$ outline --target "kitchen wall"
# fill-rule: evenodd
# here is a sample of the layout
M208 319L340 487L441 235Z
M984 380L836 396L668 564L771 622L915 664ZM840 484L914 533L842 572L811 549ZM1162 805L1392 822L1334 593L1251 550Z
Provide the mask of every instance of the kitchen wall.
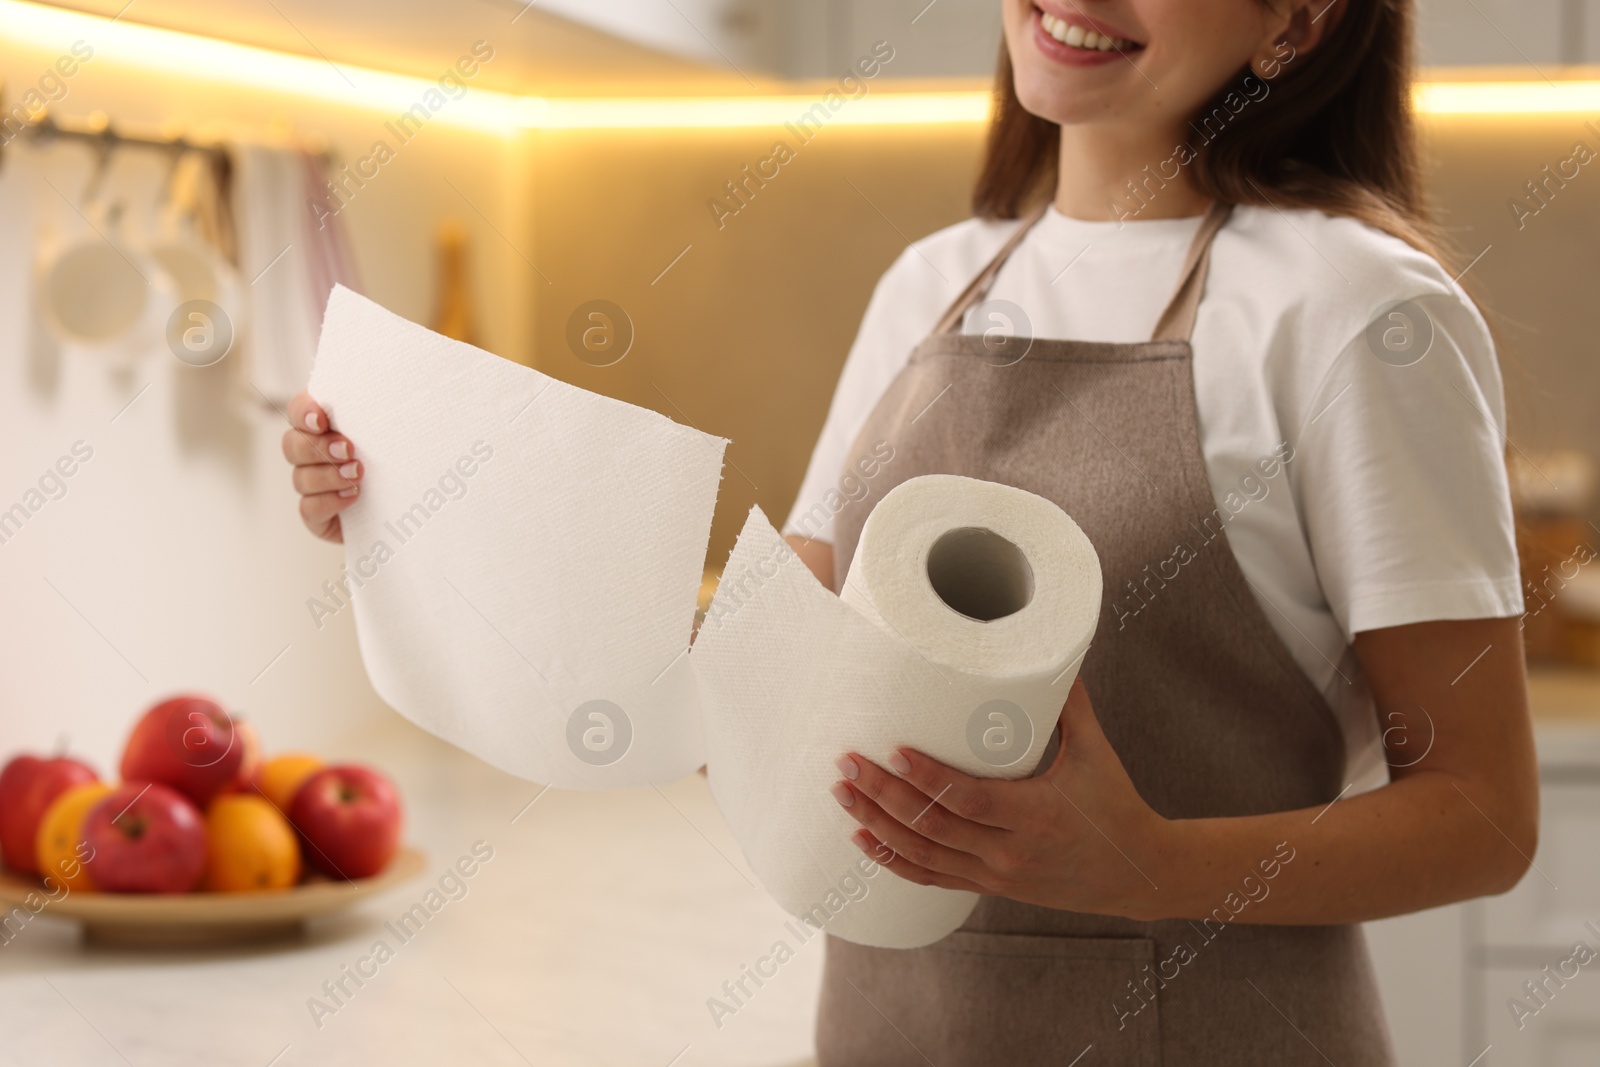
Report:
M1600 267L1600 113L1496 118L1436 117L1425 122L1432 187L1439 219L1461 253L1460 266L1484 252L1465 280L1476 287L1499 332L1511 412L1510 438L1522 449L1574 447L1600 458L1600 421L1595 418L1600 393L1600 357L1592 309ZM1530 181L1540 186L1543 203L1526 188ZM1575 152L1579 144L1587 145L1588 157ZM1579 176L1562 180L1562 168ZM1578 166L1574 155L1592 162ZM1557 174L1547 180L1546 166Z
M279 440L284 420L247 390L234 356L207 371L183 367L159 344L120 377L90 353L34 345L31 308L34 248L41 232L84 230L73 204L90 171L87 148L12 143L0 159L0 508L10 507L75 440L93 449L93 459L0 550L0 730L6 749L52 747L61 736L107 770L135 713L160 696L181 689L207 690L260 721L271 747L312 746L338 753L341 737L372 721L393 719L370 691L360 667L349 611L315 629L305 603L342 565L340 549L314 540L300 527ZM461 217L472 228L478 316L486 345L511 354L527 348L532 272L484 219L511 233L528 228L514 145L494 135L434 123L409 142L340 216L349 226L367 292L406 316L426 321L432 305L432 227L443 216ZM240 131L259 139L290 128L325 136L338 158L364 156L390 115L286 95L272 96L122 65L101 50L69 81L58 111L77 118L101 108L119 122L178 125L200 134ZM132 232L144 228L166 170L153 154L128 151L118 154L107 184L128 202ZM52 65L58 55L13 44L0 44L0 72L13 99ZM245 263L246 278L267 264Z
M562 132L530 135L535 168L532 248L551 281L536 286L542 304L534 329L536 365L547 372L652 408L733 440L710 555L713 564L723 557L752 501L777 518L787 513L849 343L876 279L911 240L962 219L983 133L975 126L823 129L736 215L716 220L706 204L745 166L770 155L774 136L796 141L787 131ZM1523 186L1570 156L1580 139L1600 154L1600 132L1584 126L1590 115L1428 118L1423 121L1432 194L1460 271L1482 253L1463 280L1477 287L1499 332L1511 413L1511 441L1524 450L1581 447L1600 460L1600 371L1589 313L1594 279L1600 276L1600 159L1538 204ZM606 298L626 309L638 333L634 350L618 364L596 369L580 361L566 343L567 318L581 302ZM1538 212L1517 217L1509 203L1519 197Z
M720 564L753 502L779 522L791 503L846 352L876 279L911 240L963 218L980 135L972 126L908 128L829 127L804 146L787 131L751 130L544 133L536 137L535 207L537 260L552 280L541 288L542 310L535 325L535 364L546 372L647 407L731 439L709 559ZM597 369L579 359L567 343L567 319L583 301L611 299L634 321L635 348L618 363ZM796 155L734 215L717 218L706 204L747 166L770 156L775 136L793 145Z

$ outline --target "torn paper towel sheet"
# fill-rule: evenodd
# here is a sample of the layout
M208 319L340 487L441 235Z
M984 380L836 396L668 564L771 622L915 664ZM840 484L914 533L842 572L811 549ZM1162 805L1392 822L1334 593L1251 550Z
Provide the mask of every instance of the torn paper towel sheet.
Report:
M1019 489L956 476L928 475L907 481L889 492L868 516L841 595L836 597L814 578L757 508L752 511L730 558L691 657L701 681L710 786L753 870L784 910L851 942L898 949L926 945L957 929L976 905L976 894L916 885L873 867L849 839L858 826L829 795L838 755L853 750L883 765L895 747L910 746L969 774L1018 779L1036 770L1099 619L1102 581L1097 555L1081 529L1054 503Z
M507 772L562 788L626 787L675 781L704 764L698 692L688 649L726 441L688 428L649 410L590 393L408 322L341 286L331 296L308 390L355 445L365 470L360 497L342 517L348 583L366 670L380 696L406 718Z

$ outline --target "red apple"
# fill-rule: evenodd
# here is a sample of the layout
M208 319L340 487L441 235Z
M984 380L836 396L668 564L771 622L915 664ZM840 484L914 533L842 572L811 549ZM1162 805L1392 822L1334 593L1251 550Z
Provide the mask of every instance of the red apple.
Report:
M240 790L253 788L264 762L264 755L259 733L255 728L254 723L241 717L235 719L236 727L241 744L242 758L233 783L234 787Z
M183 893L197 887L206 867L206 833L200 810L181 793L159 783L132 782L122 785L90 809L84 821L84 837L93 854L95 887L110 892Z
M372 876L385 868L398 846L402 817L398 793L390 781L380 773L357 764L327 767L309 776L296 792L288 814L306 844L305 859L313 866L334 877L357 878Z
M99 780L91 768L76 760L63 757L43 759L23 754L12 759L0 774L0 852L6 865L17 871L35 875L39 873L35 856L37 831L44 814L54 800L69 788Z
M260 737L252 721L240 716L233 716L237 748L241 747L242 755L240 764L233 777L222 785L212 799L225 793L237 793L255 790L265 761Z
M202 807L238 776L246 758L246 747L231 717L219 704L205 697L188 695L170 699L150 708L135 726L124 751L120 769L124 782L156 782L177 790Z

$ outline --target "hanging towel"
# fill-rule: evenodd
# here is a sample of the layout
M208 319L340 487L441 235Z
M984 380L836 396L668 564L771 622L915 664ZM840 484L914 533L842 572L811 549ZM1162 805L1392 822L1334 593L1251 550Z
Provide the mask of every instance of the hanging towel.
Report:
M336 283L361 291L348 238L327 192L328 172L325 157L303 151L248 144L237 149L238 174L234 189L234 216L238 225L242 274L248 287L252 310L244 333L251 383L270 402L279 406L300 390L308 377L329 295Z

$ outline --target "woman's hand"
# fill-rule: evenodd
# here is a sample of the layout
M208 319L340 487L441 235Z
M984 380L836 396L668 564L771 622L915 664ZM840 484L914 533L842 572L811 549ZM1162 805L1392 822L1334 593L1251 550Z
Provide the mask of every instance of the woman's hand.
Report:
M301 494L300 511L303 522L314 535L333 542L343 542L340 514L358 496L362 467L349 440L332 432L327 415L308 393L302 392L290 400L287 411L292 427L283 436L283 455L293 466L293 486Z
M1098 725L1080 681L1062 711L1062 748L1046 773L1018 782L971 778L913 751L898 751L893 775L854 754L841 760L835 795L864 827L855 842L893 872L912 881L1003 896L1050 907L1142 919L1215 917L1224 922L1303 924L1364 922L1509 890L1530 867L1538 838L1539 791L1519 619L1512 617L1409 624L1359 633L1353 643L1379 709L1390 763L1390 784L1351 796L1349 784L1326 804L1264 814L1165 820L1139 796Z
M1059 909L1143 918L1158 915L1156 881L1170 825L1143 801L1102 732L1081 679L1073 684L1061 717L1061 746L1048 770L1034 778L1011 781L970 777L915 751L901 748L890 759L894 774L853 753L840 758L837 764L845 779L833 786L833 795L864 828L853 835L855 845L897 875L913 882L1000 896Z

